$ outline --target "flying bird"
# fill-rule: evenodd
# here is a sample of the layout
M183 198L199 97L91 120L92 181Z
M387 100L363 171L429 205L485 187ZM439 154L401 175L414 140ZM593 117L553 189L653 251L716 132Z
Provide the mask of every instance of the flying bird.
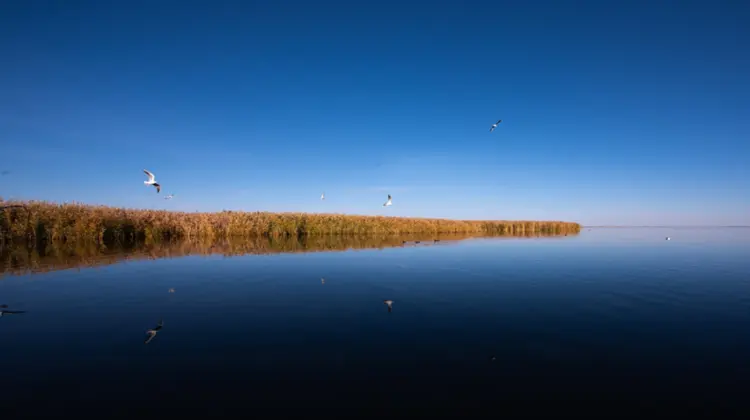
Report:
M325 193L322 193L320 198L321 200L325 200Z
M388 196L387 202L382 205L384 206L391 206L392 204L392 198L390 194Z
M391 300L384 300L383 302L386 306L387 304L388 312L392 312L392 307L393 301Z
M163 199L168 200L169 200L173 198L174 196L174 194L170 194L168 195Z
M155 187L158 194L160 191L160 184L156 182L154 174L149 171L145 169L144 168L144 173L149 177L148 181L144 181L145 186L146 185L151 185Z
M146 339L143 344L148 344L156 335L159 330L162 329L163 325L163 320L160 320L158 324L155 328L147 330L146 334Z
M498 120L495 124L492 125L489 131L489 132L493 132L494 130L502 120Z

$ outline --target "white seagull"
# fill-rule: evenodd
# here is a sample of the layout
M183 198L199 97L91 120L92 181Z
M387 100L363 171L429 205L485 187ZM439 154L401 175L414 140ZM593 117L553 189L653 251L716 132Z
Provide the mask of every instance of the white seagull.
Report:
M168 195L163 199L168 200L169 200L173 198L174 196L174 194L170 194Z
M382 205L384 206L391 206L392 204L392 198L390 194L388 196L387 202Z
M151 185L155 187L158 194L160 191L160 184L155 181L155 177L154 174L149 171L145 169L144 168L144 172L149 178L149 180L144 182L145 185Z
M383 302L388 308L388 312L392 312L392 307L393 301L391 300L384 300Z
M325 200L325 193L322 193L320 198L321 200Z
M502 120L498 120L495 124L492 125L489 131L489 132L493 132L494 130Z

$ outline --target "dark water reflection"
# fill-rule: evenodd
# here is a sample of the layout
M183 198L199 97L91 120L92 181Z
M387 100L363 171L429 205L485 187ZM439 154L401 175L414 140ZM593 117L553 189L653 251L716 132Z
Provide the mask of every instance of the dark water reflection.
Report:
M441 246L400 246L402 239L382 239L383 249L364 249L357 252L267 253L262 246L227 245L215 256L194 243L142 251L145 259L87 269L7 276L0 283L0 302L25 313L0 317L1 367L4 387L0 395L0 413L11 418L16 414L143 414L278 418L289 413L308 416L502 413L514 409L544 414L567 414L566 408L607 413L654 407L719 415L746 408L750 370L750 236L736 230L593 230L576 236L549 238L478 238L440 241ZM171 257L195 252L183 258L146 259L157 249ZM223 257L245 249L256 249L255 255Z
M20 275L65 269L90 267L144 259L171 258L200 255L206 256L213 255L233 256L309 252L338 251L420 246L439 246L462 240L484 238L508 239L576 236L576 234L560 235L533 233L527 233L522 235L484 236L459 234L367 236L339 235L317 236L297 238L293 237L272 238L262 237L225 239L218 241L189 241L153 243L111 244L107 246L99 246L95 243L49 244L42 248L31 248L24 246L0 246L0 278L4 275Z

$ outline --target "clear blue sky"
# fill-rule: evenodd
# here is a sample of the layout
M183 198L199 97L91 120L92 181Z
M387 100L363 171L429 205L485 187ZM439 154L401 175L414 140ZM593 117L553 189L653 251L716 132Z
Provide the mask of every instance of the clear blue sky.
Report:
M586 224L750 224L750 4L740 1L526 1L410 1L31 1L12 1L0 6L0 169L11 171L0 178L0 196L20 199L69 200L129 207L211 211L220 209L325 212L478 219L568 219ZM163 184L162 195L143 185L145 167ZM498 118L504 121L491 135L488 128ZM389 191L395 205L381 207ZM164 193L177 194L173 201L163 200Z

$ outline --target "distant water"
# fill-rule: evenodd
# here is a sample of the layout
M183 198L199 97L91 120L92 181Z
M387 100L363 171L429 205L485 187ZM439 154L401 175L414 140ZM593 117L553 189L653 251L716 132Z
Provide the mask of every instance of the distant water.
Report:
M207 409L214 416L271 418L293 412L309 416L430 413L523 410L561 410L557 403L609 413L641 407L664 407L716 414L750 408L750 229L657 229L593 228L572 236L517 238L450 238L401 246L402 239L318 239L306 244L187 244L118 250L80 248L5 251L1 252L0 303L25 313L0 317L0 412L5 418L17 412L65 415L129 413L195 414ZM163 327L147 345L145 332L162 319ZM303 251L358 248L340 253ZM393 300L392 313L382 301Z

